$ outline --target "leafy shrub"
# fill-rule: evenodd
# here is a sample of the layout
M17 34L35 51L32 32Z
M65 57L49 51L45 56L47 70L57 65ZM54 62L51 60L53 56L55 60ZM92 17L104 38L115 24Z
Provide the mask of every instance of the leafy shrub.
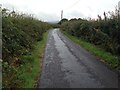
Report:
M9 10L5 9L3 9L2 12L2 31L2 50L3 68L3 87L20 87L20 83L24 82L22 81L24 80L20 80L18 76L17 78L17 72L16 70L21 67L21 65L28 63L34 62L34 59L29 55L33 48L34 48L34 44L38 41L42 40L42 37L43 33L47 31L47 30L52 27L47 23L40 21L34 18L29 15L23 14L18 14L15 12L10 12ZM27 55L27 57L21 58L23 55Z
M72 19L68 21L62 23L61 25L61 29L67 32L72 35L83 39L89 42L99 46L104 49L112 53L112 54L119 55L120 55L120 16L116 15L117 14L113 15L112 13L111 17L108 18L105 13L104 11L104 16L106 17L102 20L100 16L98 20L92 20L76 19ZM63 21L62 19L60 22Z

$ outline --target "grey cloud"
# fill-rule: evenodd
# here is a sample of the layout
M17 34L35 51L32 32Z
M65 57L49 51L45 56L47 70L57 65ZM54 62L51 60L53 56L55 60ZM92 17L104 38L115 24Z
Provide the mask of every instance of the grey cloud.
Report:
M73 11L71 12L66 14L65 16L69 19L72 17L73 18L82 18L86 16L82 13L78 11Z
M57 21L61 18L55 14L50 14L42 12L38 12L40 13L36 14L36 17L40 19L41 20L50 22L53 21Z

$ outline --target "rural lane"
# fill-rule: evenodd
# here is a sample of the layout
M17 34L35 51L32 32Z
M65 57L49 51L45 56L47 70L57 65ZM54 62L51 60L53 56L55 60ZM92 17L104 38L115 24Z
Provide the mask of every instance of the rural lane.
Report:
M40 78L38 87L41 88L117 88L118 86L118 76L116 72L109 69L106 65L101 62L100 62L99 58L98 58L91 54L87 51L76 44L68 38L61 33L59 29L54 29L49 31L48 38L45 51L44 59L43 61L42 70Z

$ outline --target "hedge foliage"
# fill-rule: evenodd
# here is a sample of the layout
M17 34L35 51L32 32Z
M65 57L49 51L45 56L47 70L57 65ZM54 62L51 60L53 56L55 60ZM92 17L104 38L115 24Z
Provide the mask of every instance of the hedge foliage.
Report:
M18 68L27 62L28 64L28 61L27 61L26 61L22 58L21 57L25 55L30 55L30 54L32 51L36 42L42 40L42 36L44 32L45 32L52 27L48 24L48 23L40 21L34 18L30 15L23 14L19 14L13 11L12 12L7 9L2 9L2 50L3 68L3 87L15 87L19 86L20 82L22 83L16 76L17 72L17 68ZM30 60L29 60L30 63L32 61Z
M120 55L120 17L118 13L116 14L117 13L113 14L110 14L110 17L107 17L105 11L104 14L104 19L101 19L100 15L99 17L98 15L99 19L95 20L87 20L79 18L80 19L72 19L68 21L69 20L64 19L60 21L61 27L61 29L67 32L72 35L83 39L93 44L97 45L102 48L106 50L107 51L111 52L111 53L116 55Z

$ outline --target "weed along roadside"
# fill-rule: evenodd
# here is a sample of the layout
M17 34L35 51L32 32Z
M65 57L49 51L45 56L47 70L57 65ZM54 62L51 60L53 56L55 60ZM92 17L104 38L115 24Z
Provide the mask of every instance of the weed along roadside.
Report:
M47 41L47 37L49 32L48 30L47 32L43 34L43 39L40 43L39 41L38 44L39 45L35 46L39 48L36 48L36 52L37 50L38 52L39 53L35 52L38 58L36 60L40 61L37 63L36 64L40 63L39 64L39 68L38 66L39 73L37 74L36 81L34 87L37 88L38 82L38 81L40 78L42 67L43 60L44 56L45 49ZM39 50L38 51L38 49L39 49Z
M33 51L29 57L29 55L27 56L22 57L27 59L27 57L30 61L30 59L33 60L35 60L30 63L27 63L25 66L26 68L23 67L22 69L24 70L21 70L26 72L22 72L24 73L20 75L22 79L23 77L26 82L22 85L22 86L26 88L29 88L36 87L38 79L39 79L40 71L41 73L41 67L40 69L41 66L44 53L45 46L47 38L48 31L43 34L43 39L35 44L35 47Z
M19 14L15 12L14 13L7 9L3 8L2 11L3 15L2 16L2 57L3 61L2 64L2 87L5 88L34 88L34 87L36 84L40 71L40 66L41 60L43 56L45 46L47 35L48 32L51 27L51 25L45 22L43 22L35 18L34 18L30 15L25 14L23 15Z
M22 79L23 77L26 82L22 85L24 88L34 88L32 87L36 88L38 81L40 77L39 78L40 74L42 65L42 61L44 53L44 51L47 39L48 31L43 34L43 39L35 44L35 47L33 51L30 56L28 55L22 57L27 59L25 60L35 60L33 61L32 62L25 65L24 67L19 70L21 71L21 69L23 69L22 72L23 72L20 76L21 76ZM24 73L23 71L25 71ZM25 67L27 68L24 68Z

